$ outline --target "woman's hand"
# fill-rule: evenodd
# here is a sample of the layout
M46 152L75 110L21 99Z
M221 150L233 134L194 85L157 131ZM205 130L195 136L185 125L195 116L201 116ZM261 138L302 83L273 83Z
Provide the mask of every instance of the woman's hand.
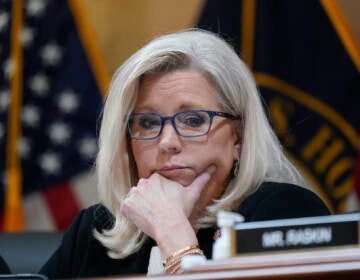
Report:
M140 229L146 234L156 240L164 257L183 247L193 244L197 244L196 235L188 219L203 189L209 180L212 173L215 167L210 166L207 170L199 175L190 185L185 187L158 174L152 174L148 179L140 179L136 187L131 188L121 207L121 213L130 220Z

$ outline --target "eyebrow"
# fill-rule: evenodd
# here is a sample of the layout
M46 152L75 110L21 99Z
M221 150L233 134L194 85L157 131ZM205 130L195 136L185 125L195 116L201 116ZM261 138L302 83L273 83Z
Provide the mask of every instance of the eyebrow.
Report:
M209 108L207 105L206 107L200 104L184 104L177 108L177 109L173 114L184 111L191 110L218 110L221 108ZM143 106L145 107L135 108L134 108L133 112L140 113L154 113L161 114L157 111L160 111L148 106Z

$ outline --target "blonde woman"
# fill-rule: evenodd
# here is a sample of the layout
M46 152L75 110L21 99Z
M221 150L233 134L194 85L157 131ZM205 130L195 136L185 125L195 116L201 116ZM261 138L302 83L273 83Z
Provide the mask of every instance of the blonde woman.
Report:
M52 278L59 278L153 273L181 273L180 262L185 254L210 256L215 230L215 215L220 210L236 211L244 215L246 221L253 221L329 214L328 209L316 195L307 189L301 176L285 156L279 143L266 118L253 78L244 64L230 46L215 34L200 30L188 30L156 38L131 56L115 73L105 105L102 118L97 161L99 204L81 212L65 234L62 244L40 272Z

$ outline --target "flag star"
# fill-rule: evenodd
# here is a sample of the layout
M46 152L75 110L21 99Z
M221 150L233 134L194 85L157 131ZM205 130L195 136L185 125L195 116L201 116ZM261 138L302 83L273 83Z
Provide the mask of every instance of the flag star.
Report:
M34 30L26 26L24 26L21 35L21 39L22 43L25 48L29 46L33 42L34 36Z
M13 61L9 58L4 62L3 66L4 76L8 79L10 79L13 73L14 69L14 65Z
M40 15L44 13L44 11L46 5L46 1L44 0L28 0L26 7L27 14L30 16L42 16Z
M79 103L78 98L74 92L70 90L68 90L61 93L58 100L58 106L60 109L62 111L66 113L70 113L74 111L78 106Z
M59 46L55 44L47 44L41 51L41 57L44 64L53 66L58 64L61 58L61 50Z
M61 166L60 158L54 153L50 152L49 152L40 156L39 160L39 164L43 171L48 174L51 175L55 175L59 173Z
M85 158L90 158L94 157L97 151L97 143L95 139L96 138L86 137L82 139L81 139L79 144L78 147L80 154Z
M22 158L28 158L29 155L31 150L30 143L31 142L27 139L22 137L18 142L17 145L19 153Z
M8 90L3 90L1 91L0 92L0 112L5 112L7 110L11 100L10 95L10 91Z
M32 105L27 105L22 107L22 119L25 124L31 127L35 127L38 125L40 118L40 113L38 108Z
M39 96L45 96L50 87L49 85L49 81L47 76L43 74L37 74L30 78L29 85L30 89Z
M69 126L63 123L59 122L53 124L49 127L48 134L49 136L52 141L57 144L65 144L69 140L71 132Z
M0 14L0 32L4 31L5 29L6 31L7 24L8 26L9 18L9 14L3 11L1 11Z

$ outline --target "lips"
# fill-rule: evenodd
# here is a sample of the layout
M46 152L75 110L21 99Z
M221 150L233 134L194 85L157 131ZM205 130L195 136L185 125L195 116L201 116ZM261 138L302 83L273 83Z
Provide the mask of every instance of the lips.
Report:
M174 165L170 166L165 166L155 171L158 173L163 176L167 177L171 175L174 175L182 173L186 168L186 167Z
M172 166L165 166L157 170L157 172L168 171L179 170L187 168L183 166L174 165L170 165Z
M183 185L187 185L187 184L191 183L194 178L194 176L193 171L189 167L174 165L164 166L159 169L158 168L155 172L168 179L173 180Z

